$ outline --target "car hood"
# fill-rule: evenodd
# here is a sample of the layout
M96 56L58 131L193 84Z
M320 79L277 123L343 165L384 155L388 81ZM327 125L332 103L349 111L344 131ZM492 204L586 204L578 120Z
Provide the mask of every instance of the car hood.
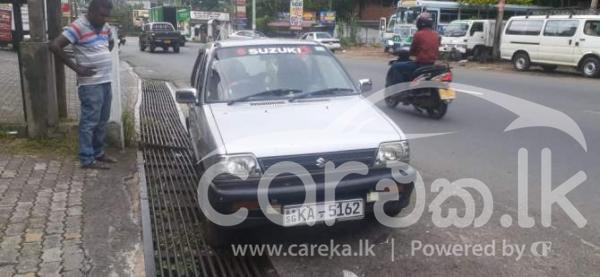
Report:
M360 96L345 96L325 99L305 99L290 103L286 101L254 102L241 102L230 105L223 103L210 104L211 109L226 150L227 154L244 153L252 153L259 157L271 157L276 156L376 148L382 142L405 139L404 135L398 127L374 105Z

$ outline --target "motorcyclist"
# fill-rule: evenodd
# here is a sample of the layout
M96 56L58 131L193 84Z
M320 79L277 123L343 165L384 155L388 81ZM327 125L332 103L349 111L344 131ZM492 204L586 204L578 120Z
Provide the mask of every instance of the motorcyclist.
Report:
M420 67L433 65L439 56L440 37L433 29L433 21L430 14L424 11L417 19L416 23L418 31L414 34L412 43L410 49L410 55L415 57L415 61L399 62L392 65L392 70L394 82L392 83L398 83L410 81L414 72Z

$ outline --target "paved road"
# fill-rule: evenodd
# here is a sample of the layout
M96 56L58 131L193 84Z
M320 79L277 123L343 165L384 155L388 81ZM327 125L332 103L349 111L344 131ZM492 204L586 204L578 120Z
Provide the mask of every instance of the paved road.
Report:
M361 239L377 244L374 248L375 257L273 257L272 261L282 276L341 276L344 269L359 276L448 275L507 275L511 276L570 275L589 276L598 274L597 270L600 266L600 196L598 164L600 164L600 124L600 94L598 87L600 80L590 80L571 75L527 73L461 68L455 68L455 82L476 86L519 98L510 102L524 108L525 114L546 124L558 122L558 117L539 112L536 103L558 111L575 121L584 134L587 151L567 133L549 127L534 127L504 131L516 118L516 114L477 95L459 92L457 100L451 104L447 116L439 121L426 118L405 107L392 108L380 107L408 134L446 133L450 134L411 140L412 164L422 173L426 194L426 208L418 222L410 227L393 229L363 222L352 222L330 228L290 229L265 228L257 233L258 239L264 242L329 243L330 239L357 247ZM491 192L493 200L493 212L489 221L479 227L436 227L433 223L433 213L427 209L438 193L432 191L432 182L441 178L453 181L465 178L480 180ZM123 49L123 57L132 63L142 77L174 80L180 85L186 85L198 45L182 48L182 55L140 53L131 44ZM559 205L552 205L551 226L542 227L541 204L541 151L547 147L551 152L551 185L553 189L581 171L585 174L585 180L566 195L586 221L581 229ZM528 171L522 170L528 178L529 213L535 224L532 228L519 227L517 223L517 153L522 147L528 151ZM341 56L341 60L355 79L367 77L373 79L376 89L381 89L387 66L384 59L365 59ZM472 251L444 254L429 252L437 246L483 247L487 253ZM461 217L465 211L465 203L454 195L442 203L443 216L447 216L448 209L455 208ZM476 204L476 216L482 213L482 202L478 193L471 190ZM548 255L538 257L533 254L544 254L539 240L552 242ZM507 244L525 247L522 257L508 251L515 248ZM512 219L512 227L502 227L500 218ZM425 247L417 250L419 242ZM531 252L532 244L537 251Z

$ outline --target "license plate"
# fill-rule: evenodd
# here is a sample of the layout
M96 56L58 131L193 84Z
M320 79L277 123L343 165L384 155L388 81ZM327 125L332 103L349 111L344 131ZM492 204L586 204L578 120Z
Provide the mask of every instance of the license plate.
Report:
M348 219L355 218L360 218L364 217L364 208L363 199L353 199L351 200L345 200L316 203L301 205L294 205L284 206L283 210L284 222L284 226L291 226L303 224L310 224L330 220Z
M456 96L455 91L451 89L439 89L439 95L441 100L445 100L454 99Z
M167 44L171 43L171 40L164 40L164 43Z

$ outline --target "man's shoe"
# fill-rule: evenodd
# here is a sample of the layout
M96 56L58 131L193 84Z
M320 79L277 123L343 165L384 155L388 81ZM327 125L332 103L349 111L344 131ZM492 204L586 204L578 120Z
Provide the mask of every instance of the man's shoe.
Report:
M110 168L110 167L99 164L94 162L94 163L83 165L80 167L83 169L88 169L105 170L109 170Z
M96 161L104 162L105 163L117 163L118 161L117 159L110 157L105 154L101 156L96 158Z

